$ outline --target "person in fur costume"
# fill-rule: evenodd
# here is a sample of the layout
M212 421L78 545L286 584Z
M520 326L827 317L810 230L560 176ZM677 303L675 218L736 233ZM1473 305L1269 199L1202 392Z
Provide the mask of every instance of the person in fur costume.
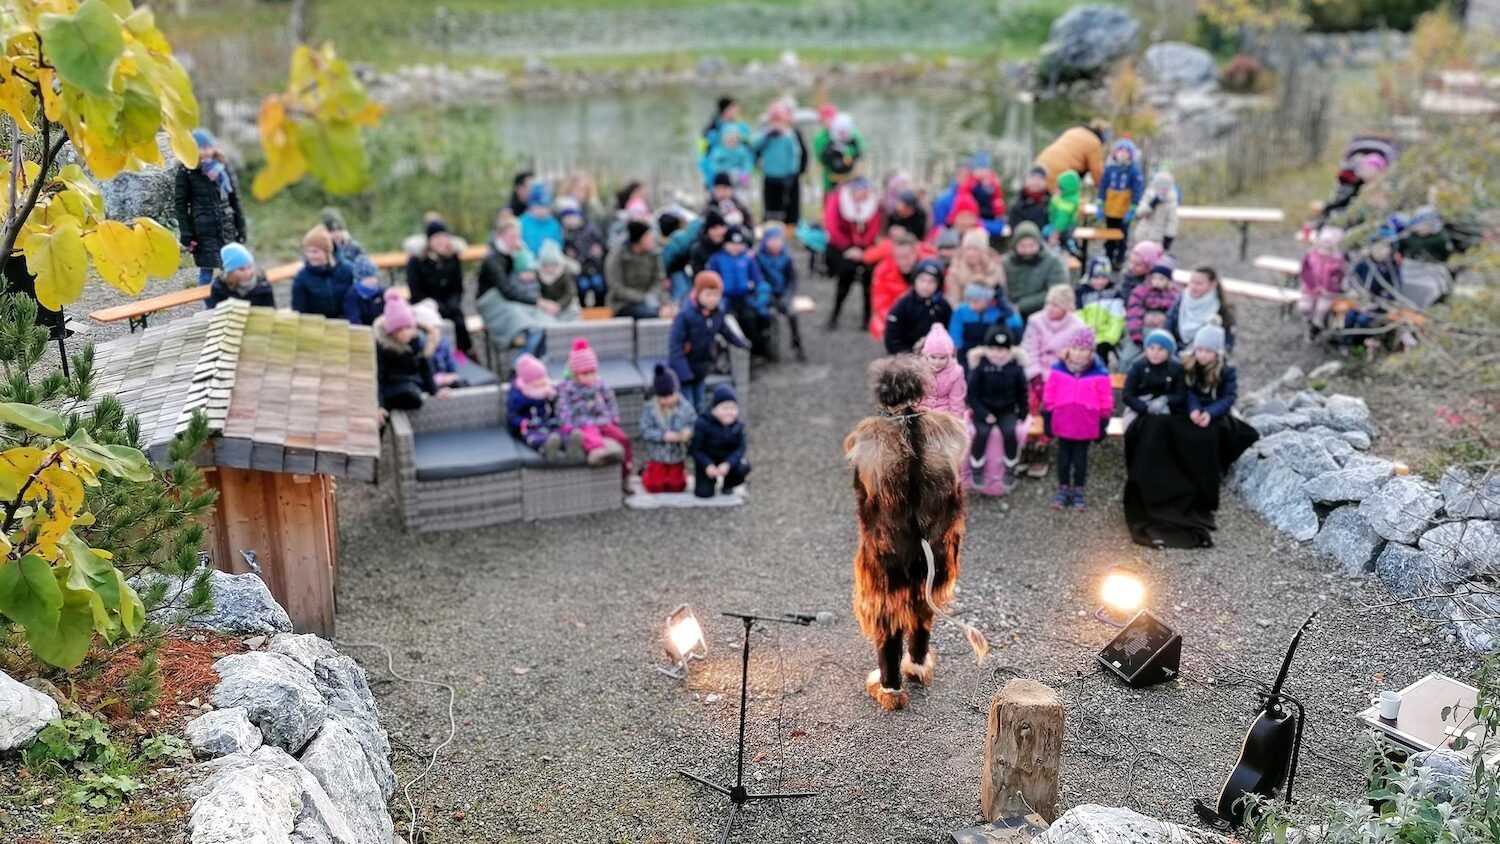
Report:
M967 430L957 416L919 409L930 380L920 361L904 356L877 360L870 368L873 396L882 413L862 420L843 442L846 458L855 472L854 485L861 534L854 560L853 610L864 635L875 644L879 667L867 676L866 691L885 709L904 709L910 700L902 676L923 684L931 681L936 663L929 639L936 614L951 598L960 567L960 548L964 532L965 496L960 479L960 464L967 448Z

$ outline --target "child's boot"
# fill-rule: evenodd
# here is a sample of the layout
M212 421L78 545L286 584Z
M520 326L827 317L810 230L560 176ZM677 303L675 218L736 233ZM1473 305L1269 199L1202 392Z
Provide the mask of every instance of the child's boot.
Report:
M562 439L560 434L554 431L547 436L544 442L543 449L543 453L544 459L548 462L554 462L557 458L562 445Z
M1051 504L1053 510L1062 510L1069 506L1072 500L1072 492L1070 487L1066 486L1060 486Z
M582 429L575 428L568 434L567 447L567 453L575 459L584 456L583 437Z
M1080 487L1074 490L1072 498L1072 507L1077 512L1083 512L1087 509L1084 488Z

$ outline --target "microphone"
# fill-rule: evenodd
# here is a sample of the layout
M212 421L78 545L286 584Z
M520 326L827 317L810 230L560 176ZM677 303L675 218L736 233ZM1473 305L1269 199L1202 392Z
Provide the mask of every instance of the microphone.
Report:
M815 622L821 624L831 624L835 619L835 614L830 611L822 611L815 613L785 613L783 617L789 620L802 625L809 625Z

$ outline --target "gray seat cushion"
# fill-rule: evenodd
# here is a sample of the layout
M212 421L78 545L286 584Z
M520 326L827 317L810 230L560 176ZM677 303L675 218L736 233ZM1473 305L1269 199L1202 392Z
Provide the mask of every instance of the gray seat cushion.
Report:
M643 377L634 359L609 359L599 361L599 373L604 383L617 393L626 392L642 392L650 380ZM566 368L566 359L561 360L548 360L547 367L549 376L560 381Z
M413 435L413 460L418 481L437 481L480 476L518 470L523 465L521 447L503 427L491 427L480 429L420 432Z
M654 379L654 367L659 364L670 368L667 358L661 357L649 357L645 358L637 358L636 365L644 383L644 387L648 392Z
M457 365L457 374L463 381L464 386L472 387L494 385L500 384L500 379L498 375L489 369L471 360L465 360Z

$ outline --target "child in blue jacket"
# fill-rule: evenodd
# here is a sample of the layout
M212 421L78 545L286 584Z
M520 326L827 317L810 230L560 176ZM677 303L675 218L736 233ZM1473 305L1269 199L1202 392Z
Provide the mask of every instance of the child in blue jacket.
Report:
M1128 228L1134 217L1144 192L1145 184L1137 148L1129 139L1120 139L1114 145L1110 160L1105 168L1099 191L1100 200L1099 213L1104 219L1106 227L1127 231L1127 238L1106 242L1105 251L1115 269L1123 265L1128 237Z
M756 308L756 298L761 288L766 284L755 256L749 252L749 239L743 227L733 225L726 237L723 247L710 258L706 268L718 274L722 280L725 310L734 316L749 339L755 354L770 356L768 337L769 319Z
M757 250L756 259L765 282L762 295L758 299L758 310L769 319L774 319L772 311L779 313L786 318L790 330L792 346L797 362L807 362L800 334L799 320L793 305L797 287L797 279L795 263L787 249L785 227L779 223L772 222L765 225L760 244ZM771 348L772 360L776 358L776 350Z
M1013 342L1022 325L1019 315L1002 294L984 284L975 282L965 288L964 301L955 309L949 324L949 332L956 349L956 356L967 373L969 367L968 352L983 345L990 326L1003 323L1011 333Z
M722 336L732 344L743 348L749 344L728 326L721 306L723 282L717 273L705 269L696 275L692 289L672 323L669 336L669 364L679 379L682 391L696 408L703 407L706 378L712 373L717 354L718 337Z

